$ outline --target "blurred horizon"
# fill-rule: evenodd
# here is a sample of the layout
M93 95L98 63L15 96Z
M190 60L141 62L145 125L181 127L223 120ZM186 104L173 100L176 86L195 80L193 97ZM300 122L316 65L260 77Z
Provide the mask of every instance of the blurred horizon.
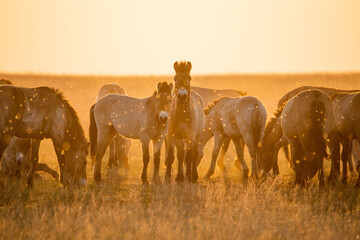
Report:
M212 1L168 1L164 0L144 1L92 1L18 0L0 2L0 28L2 35L0 42L0 74L65 75L88 76L153 76L172 75L174 60L190 60L193 66L192 75L305 74L339 74L360 72L360 1L353 0L345 1L325 0L313 1L259 0L253 1L227 0L222 2Z

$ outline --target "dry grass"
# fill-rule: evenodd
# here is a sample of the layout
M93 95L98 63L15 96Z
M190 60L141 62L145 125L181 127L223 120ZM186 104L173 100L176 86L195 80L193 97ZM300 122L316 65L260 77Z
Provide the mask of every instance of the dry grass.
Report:
M217 170L212 181L206 182L201 179L197 185L185 184L181 185L169 184L142 186L139 178L142 166L140 144L134 140L130 155L130 178L126 180L103 169L104 180L99 186L93 183L90 165L88 169L89 183L84 189L64 189L46 175L36 181L33 189L27 190L24 183L15 181L0 189L0 239L35 239L46 238L57 239L92 238L181 239L281 239L297 238L306 239L360 239L360 191L352 188L352 182L348 185L329 186L325 189L319 189L315 179L309 188L293 187L293 174L288 170L284 156L280 153L280 177L257 183L251 181L244 183L241 175L233 166L236 151L231 147L227 155L225 164L229 170L228 178L224 181ZM234 88L247 91L261 100L267 108L269 118L275 109L277 101L284 93L298 86L305 85L317 85L347 89L360 88L360 74L341 75L223 76L194 76L193 84L215 88ZM80 115L82 125L87 132L88 125L88 109L93 102L100 86L107 82L116 82L123 86L131 96L143 97L151 94L158 81L169 80L173 77L88 77L0 75L2 77L12 80L15 84L29 87L47 85L58 88L63 91ZM40 148L40 160L58 169L55 154L49 141L45 141ZM211 148L209 144L203 161L199 168L199 176L203 176L208 167ZM160 175L164 177L163 156ZM151 165L148 173L150 179L152 171ZM325 170L329 172L329 161Z

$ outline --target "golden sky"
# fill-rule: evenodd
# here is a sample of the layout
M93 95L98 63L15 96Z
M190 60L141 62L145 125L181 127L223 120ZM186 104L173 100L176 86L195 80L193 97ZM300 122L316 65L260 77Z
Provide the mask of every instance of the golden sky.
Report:
M216 1L206 0L142 0L115 1L105 0L98 1L82 0L0 0L0 72L22 72L68 74L114 74L118 75L141 74L173 74L172 64L176 60L190 60L193 64L193 74L220 73L274 73L356 71L360 71L360 0L303 0L299 1L285 0L221 0Z

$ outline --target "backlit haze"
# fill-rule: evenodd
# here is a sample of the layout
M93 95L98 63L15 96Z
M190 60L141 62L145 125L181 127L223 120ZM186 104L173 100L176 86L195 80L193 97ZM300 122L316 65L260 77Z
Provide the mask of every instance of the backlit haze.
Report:
M177 1L160 0L148 1L93 1L83 0L69 1L39 0L35 1L21 0L8 1L4 0L0 2L0 72L23 73L78 74L150 75L173 74L172 64L176 60L186 59L193 62L193 74L258 73L336 72L360 71L360 1L353 0L339 1L326 0L316 1L311 0L299 1L278 0L250 1L231 0L223 1L193 1L189 0Z

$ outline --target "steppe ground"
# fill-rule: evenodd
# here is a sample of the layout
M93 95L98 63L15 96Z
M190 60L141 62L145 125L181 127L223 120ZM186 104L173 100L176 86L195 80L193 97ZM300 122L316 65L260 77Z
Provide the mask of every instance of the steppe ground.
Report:
M360 239L360 191L353 188L354 175L348 185L328 186L324 189L319 189L317 179L307 188L293 187L294 174L289 170L283 153L279 153L280 169L280 176L257 183L253 181L243 182L242 174L236 170L233 164L236 158L233 146L230 147L225 164L229 171L227 178L223 178L217 169L211 181L206 181L202 179L209 165L212 142L206 147L205 157L199 167L199 184L167 184L142 186L140 179L142 164L141 147L138 140L133 140L130 152L130 179L123 179L121 169L118 175L108 172L104 165L103 172L104 180L99 186L93 182L91 165L88 165L88 183L85 188L73 190L63 188L48 175L42 173L42 178L36 180L33 189L26 189L24 182L13 181L0 190L0 239L167 239L354 239ZM360 73L348 74L269 75L251 75L193 76L192 85L214 88L231 88L245 91L263 102L270 118L275 110L278 99L291 89L304 85L324 86L345 89L360 89ZM124 87L129 95L135 97L146 97L153 93L158 81L172 81L173 76L122 77L100 76L48 76L0 74L0 78L10 79L15 85L24 87L51 86L61 90L77 111L86 134L89 126L89 108L94 102L99 88L105 83L114 82ZM59 170L50 140L42 141L40 152L40 162L46 162L53 168ZM160 175L164 178L164 150L162 153ZM325 167L328 175L330 163L326 160ZM152 174L152 160L149 169L149 181ZM247 151L245 157L249 164ZM103 160L107 163L107 154Z

